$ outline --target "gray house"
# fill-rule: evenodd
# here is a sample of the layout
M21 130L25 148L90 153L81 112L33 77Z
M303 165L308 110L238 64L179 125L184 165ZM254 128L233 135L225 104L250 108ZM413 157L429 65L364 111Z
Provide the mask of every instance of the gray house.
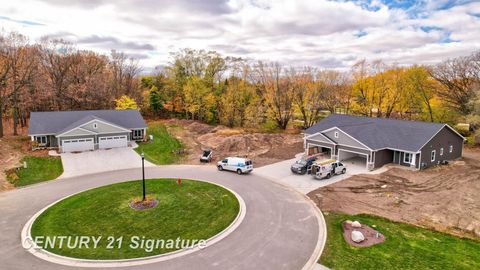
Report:
M140 141L145 139L147 125L141 115L137 110L89 110L85 111L66 111L44 112L32 112L30 116L29 135L32 141L36 142L36 147L41 148L58 148L62 152L88 151L90 150L123 147L127 147L130 141Z
M461 158L463 150L463 145L465 138L447 124L364 117L339 114L332 114L313 126L305 130L304 143L306 154L311 155L322 152L334 159L341 161L353 158L362 160L367 168L371 170L382 166L388 163L394 163L419 169L428 167L446 160L452 160Z

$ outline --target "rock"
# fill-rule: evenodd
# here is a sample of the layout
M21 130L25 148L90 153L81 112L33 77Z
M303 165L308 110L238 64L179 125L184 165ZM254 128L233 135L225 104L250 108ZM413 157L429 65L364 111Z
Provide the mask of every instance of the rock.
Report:
M346 220L345 223L351 225L352 223L352 221L350 220Z
M354 230L354 231L351 232L351 238L353 242L358 243L359 243L365 240L364 234L359 231Z
M376 228L376 225L372 225L371 227Z
M360 222L356 221L353 221L351 224L352 227L357 228L361 228L361 226Z
M387 185L385 184L380 187L383 189L387 188Z

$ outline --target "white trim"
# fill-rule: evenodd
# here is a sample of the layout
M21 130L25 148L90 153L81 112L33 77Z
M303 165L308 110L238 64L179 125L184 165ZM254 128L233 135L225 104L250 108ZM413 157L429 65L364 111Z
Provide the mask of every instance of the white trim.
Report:
M377 150L373 150L361 148L348 145L342 144L335 144L338 146L343 146L357 149L371 152L374 151L375 151Z
M92 133L91 135L101 136L105 134L122 134L126 132L103 132L101 133ZM67 137L84 136L91 136L89 135L68 135L60 136L61 135L55 137Z
M366 161L366 168L368 171L368 165L370 161L369 160L369 154L362 153L348 150L340 149L339 148L338 153L337 161L342 162L339 158L340 156L340 151L348 152L362 155L367 156L365 157Z
M33 136L33 141L35 141L40 147L45 146L49 143L49 138L48 140L49 135L37 135ZM37 141L37 138L45 138L45 143L41 143Z
M67 132L64 132L63 134L55 136L58 137L63 137L80 136L88 136L98 134L98 133L91 131L81 127L76 127L78 128L75 128ZM71 132L75 130L78 130L76 129L86 132L90 134L84 134L68 135L63 135L70 132Z
M418 165L418 170L422 169L421 168L422 160L422 153L420 150L419 155L420 153Z
M465 141L467 139L459 133L453 128L447 124L444 125L450 129L459 136Z
M55 134L28 134L28 136L48 136L52 135L55 136Z
M321 141L310 139L308 139L309 141L314 142L323 143L327 144L336 145L335 143L332 143Z
M333 144L335 144L337 143L333 141L326 136L321 132L317 132L317 133L309 135L304 137L305 140L315 136L318 135L320 135ZM315 141L317 140L312 140Z
M120 126L116 125L115 124L103 121L97 118L96 118L81 124L69 130L55 136L62 136L62 135L78 128L82 128L82 126L89 124L92 122L96 121L101 122L107 125L111 126L116 127L123 130L127 132L131 132L131 130L124 128ZM104 134L98 132L96 134ZM116 133L120 133L118 132L113 132ZM95 134L95 132L93 133Z
M403 159L403 163L407 164L411 164L413 159L413 153L409 152L404 152ZM407 154L408 154L410 158L408 162L407 163L406 158Z
M333 149L334 148L330 147L322 146L316 145L316 147L320 147L329 148L331 153L331 155L330 157L331 159L334 154ZM310 144L311 143L307 143L306 153L305 153L308 157L308 150L310 147L309 148Z
M436 160L436 149L434 149L433 151L432 149L430 156L430 160L431 162L435 162Z
M456 131L447 124L444 124L434 135L427 140L425 144L420 147L418 151L422 151L420 150L426 145L439 133L446 127L447 127L451 130L453 131L465 141L466 139Z
M333 127L329 129L322 131L322 133L325 132L335 129L337 129L352 139L368 149L368 150L373 151L374 151L374 150L367 146L366 145L355 138L353 137L352 136L341 129L335 126L336 127Z

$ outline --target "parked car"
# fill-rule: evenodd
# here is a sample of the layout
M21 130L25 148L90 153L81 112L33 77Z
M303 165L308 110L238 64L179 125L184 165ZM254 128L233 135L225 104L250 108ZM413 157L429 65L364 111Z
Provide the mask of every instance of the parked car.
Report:
M328 179L333 176L339 174L345 174L346 172L346 168L343 163L340 162L332 159L327 159L329 160L325 160L314 162L312 166L312 175L317 179L321 179L326 178Z
M234 171L238 174L248 173L252 171L253 169L253 164L251 160L246 158L234 157L228 157L217 163L217 167L219 171L225 170Z
M200 157L200 162L211 162L213 155L213 151L209 149L205 149L207 150L203 150L203 152L201 156Z
M313 164L316 160L317 159L314 155L313 157L303 157L295 162L292 166L291 164L291 171L296 174L302 174L302 175L307 173L310 174L311 172L311 168Z

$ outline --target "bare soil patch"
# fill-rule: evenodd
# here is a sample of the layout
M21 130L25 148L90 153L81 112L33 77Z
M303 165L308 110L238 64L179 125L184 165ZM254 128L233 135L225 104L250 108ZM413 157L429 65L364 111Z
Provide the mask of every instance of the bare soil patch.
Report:
M201 164L199 158L203 149L213 149L213 157L212 162L216 162L221 158L229 156L244 156L252 159L256 167L262 166L283 160L292 158L298 153L303 152L303 140L301 134L279 133L265 133L242 129L233 129L223 126L214 126L190 120L172 119L164 121L170 133L181 141L185 146L188 156L181 162L189 164Z
M357 175L323 188L311 192L307 195L314 201L318 201L317 194L321 195L322 199L320 209L327 211L337 211L353 215L363 213L371 214L385 217L392 220L404 222L464 237L480 238L480 196L478 196L480 188L480 149L470 149L466 148L464 152L464 158L459 161L452 162L448 165L434 167L421 171L414 171L394 166L382 174Z
M385 241L385 236L379 232L368 225L362 224L360 228L356 228L352 227L351 223L346 221L342 223L343 235L344 239L349 245L357 247L369 247L381 243ZM365 240L359 243L355 242L351 239L351 233L355 230L360 232L365 236Z

